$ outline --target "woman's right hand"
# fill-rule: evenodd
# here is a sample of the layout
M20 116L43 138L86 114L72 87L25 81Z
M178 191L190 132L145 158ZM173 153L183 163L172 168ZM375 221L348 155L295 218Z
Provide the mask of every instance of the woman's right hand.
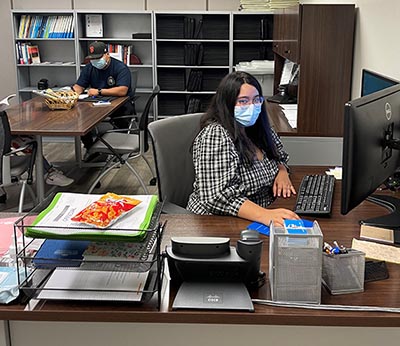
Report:
M285 218L286 219L293 220L297 220L301 218L298 215L292 211L288 209L280 208L276 208L278 209L266 209L266 211L264 215L263 214L263 219L262 223L268 226L271 222L272 221L275 225L279 226L283 226Z

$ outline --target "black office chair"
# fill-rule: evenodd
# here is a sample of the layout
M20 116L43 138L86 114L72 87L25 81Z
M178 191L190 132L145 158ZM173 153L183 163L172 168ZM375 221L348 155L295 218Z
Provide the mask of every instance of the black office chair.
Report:
M131 114L126 115L129 119L130 122L129 127L134 128L138 128L138 119L135 102L137 100L138 96L135 95L137 85L138 75L138 70L131 70L131 87L133 94L130 100L126 101L131 103L133 110ZM105 133L107 131L113 129L118 129L119 127L114 119L121 119L121 117L117 117L113 118L111 117L107 117L102 121L98 124L96 126L93 132L94 136ZM123 126L126 127L128 126Z
M149 183L155 186L156 180L154 171L148 160L144 155L149 150L148 137L148 122L149 114L153 101L160 91L160 87L157 85L152 92L139 119L138 129L133 128L132 121L130 127L126 129L113 129L99 135L90 149L89 154L99 153L109 155L101 171L89 189L88 193L91 193L96 186L104 176L108 174L112 169L125 164L131 172L135 175L147 195L148 191L142 179L138 173L128 160L135 158L142 157L145 161L152 173L153 177ZM130 116L122 116L117 118L130 119L136 115Z
M22 213L26 187L30 193L34 206L36 203L36 197L31 186L33 181L33 170L35 162L35 158L37 149L37 145L36 141L27 142L26 145L16 149L11 148L11 132L9 122L6 111L0 111L0 152L1 156L0 165L0 189L6 192L6 188L15 185L22 185L19 200L18 211ZM28 149L30 149L31 154L17 155ZM27 177L23 176L27 172Z
M191 213L185 209L190 195L193 190L193 184L195 175L191 148L195 137L198 133L200 129L200 119L203 113L190 114L174 116L156 121L149 124L149 132L152 139L154 158L157 176L159 200L164 202L163 212L168 213Z

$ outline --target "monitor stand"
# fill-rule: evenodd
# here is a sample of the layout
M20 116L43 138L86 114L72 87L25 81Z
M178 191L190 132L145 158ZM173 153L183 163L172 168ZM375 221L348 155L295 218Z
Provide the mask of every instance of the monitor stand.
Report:
M384 207L391 211L390 214L361 221L361 223L370 226L385 228L393 230L394 240L394 244L400 244L400 199L392 196L380 195L372 195L367 198L368 202L369 201Z
M245 285L239 282L226 283L204 282L183 282L180 287L173 303L172 308L173 310L180 309L206 309L229 310L243 310L251 312L254 312L254 307L248 291Z

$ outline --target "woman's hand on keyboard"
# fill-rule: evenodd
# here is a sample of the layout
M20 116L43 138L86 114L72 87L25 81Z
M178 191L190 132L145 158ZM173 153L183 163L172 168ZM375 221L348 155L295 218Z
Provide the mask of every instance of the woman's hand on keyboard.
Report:
M275 178L275 179L273 187L273 191L274 197L285 197L283 198L290 197L293 193L295 196L296 192L296 191L293 185L292 184L286 169L283 165L279 165L279 170Z

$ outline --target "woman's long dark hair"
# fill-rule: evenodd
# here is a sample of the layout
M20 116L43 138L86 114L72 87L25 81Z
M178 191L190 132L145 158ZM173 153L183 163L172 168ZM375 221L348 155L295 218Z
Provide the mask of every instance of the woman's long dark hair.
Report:
M250 164L254 161L256 153L255 151L256 147L265 151L269 159L277 159L278 157L276 145L272 139L271 130L266 110L265 104L263 103L260 114L254 126L246 127L244 133L241 126L234 118L234 108L237 102L237 98L239 95L242 84L250 84L256 88L260 96L262 96L262 89L256 78L246 72L238 71L225 76L220 83L207 111L201 120L201 128L202 128L213 122L217 122L223 126L230 134L237 150L243 162Z

